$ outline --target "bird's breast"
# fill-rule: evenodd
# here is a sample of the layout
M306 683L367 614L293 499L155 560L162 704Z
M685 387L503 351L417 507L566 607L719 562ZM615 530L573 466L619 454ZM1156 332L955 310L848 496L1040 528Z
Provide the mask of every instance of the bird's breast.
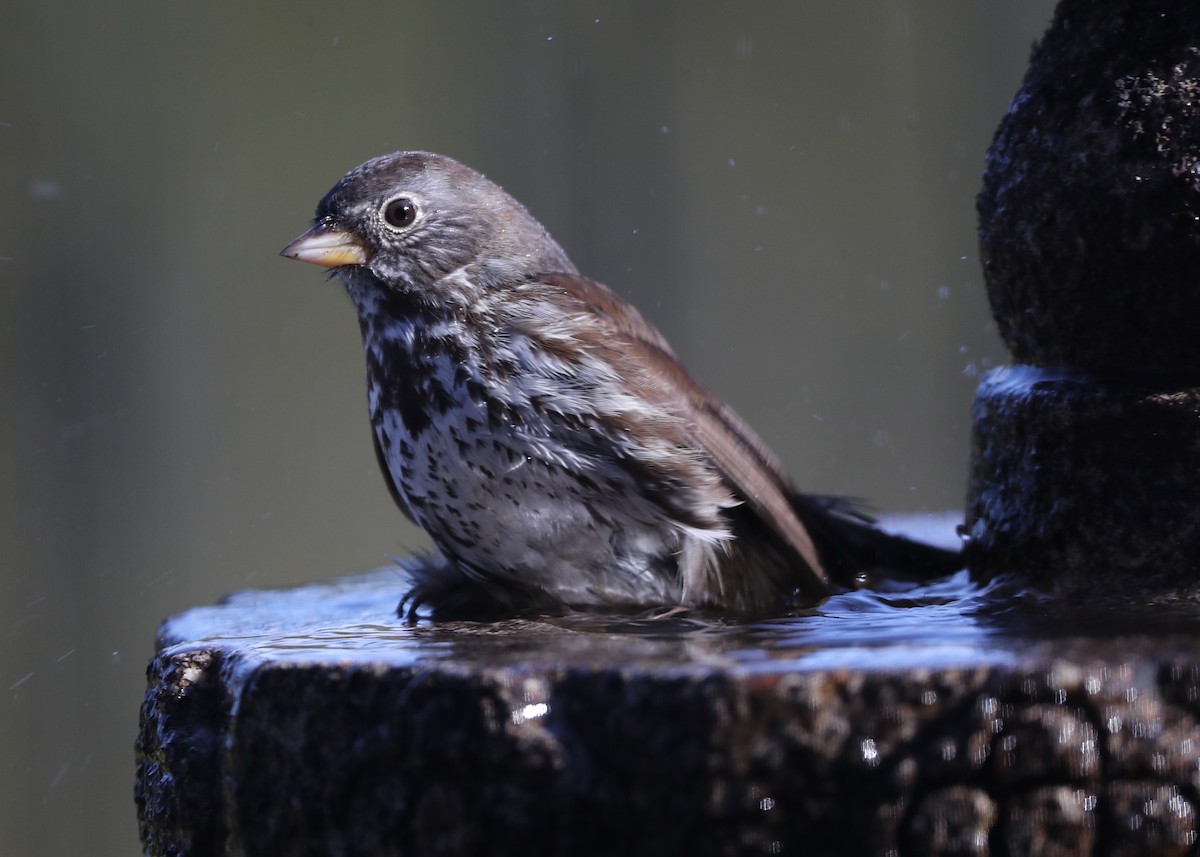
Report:
M674 584L671 575L680 535L665 521L661 507L643 497L634 475L617 463L623 455L616 442L546 405L544 384L527 383L532 375L519 367L489 363L470 339L456 338L453 325L416 329L395 326L386 334L365 338L371 416L383 462L411 514L441 550L493 575L510 576L579 604L595 599L642 601L649 594L664 598Z

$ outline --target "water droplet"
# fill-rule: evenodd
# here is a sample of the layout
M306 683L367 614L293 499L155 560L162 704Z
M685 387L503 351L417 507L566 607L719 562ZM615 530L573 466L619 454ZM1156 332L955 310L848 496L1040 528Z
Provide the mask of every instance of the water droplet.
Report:
M860 743L862 758L867 764L875 768L879 763L879 753L874 740L870 738L864 738Z
M62 196L63 190L61 183L53 179L45 178L38 178L30 181L28 187L29 195L35 199L46 201L54 200Z

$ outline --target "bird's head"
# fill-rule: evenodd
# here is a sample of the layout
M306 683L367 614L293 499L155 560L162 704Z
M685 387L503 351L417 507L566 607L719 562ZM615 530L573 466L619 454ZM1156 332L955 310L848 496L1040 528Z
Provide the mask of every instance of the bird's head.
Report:
M398 152L370 160L345 175L320 201L313 226L282 250L282 255L335 270L348 283L360 280L365 268L375 283L435 301L439 281L460 269L480 289L524 281L538 273L575 272L574 266L541 224L496 184L449 157L423 152Z

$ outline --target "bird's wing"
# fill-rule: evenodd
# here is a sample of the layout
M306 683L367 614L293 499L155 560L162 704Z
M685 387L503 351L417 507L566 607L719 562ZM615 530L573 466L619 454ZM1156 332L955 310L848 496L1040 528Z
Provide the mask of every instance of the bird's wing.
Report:
M568 298L598 319L612 336L595 346L608 350L613 359L665 408L685 416L692 444L702 450L712 461L724 482L800 560L815 578L807 588L824 593L830 592L829 580L807 527L792 506L793 487L782 465L768 447L734 411L702 387L679 362L664 338L637 310L601 284L578 276L555 274L538 278L548 285L562 290Z
M760 438L728 405L717 399L692 378L670 353L659 352L658 366L670 366L677 386L686 398L696 443L707 452L733 490L758 516L803 562L818 580L824 592L830 591L830 583L807 527L797 515L791 500L794 490L779 461ZM652 344L642 343L647 352L656 349Z

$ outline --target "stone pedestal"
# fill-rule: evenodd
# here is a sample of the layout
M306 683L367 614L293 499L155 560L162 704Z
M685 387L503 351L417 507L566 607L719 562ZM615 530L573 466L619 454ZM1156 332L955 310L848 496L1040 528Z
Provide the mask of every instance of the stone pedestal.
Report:
M972 569L984 578L1011 571L1050 591L1082 597L1143 599L1194 598L1200 594L1200 458L1198 454L1200 361L1200 5L1171 0L1062 0L990 149L979 206L981 252L991 305L1001 334L1021 367L1001 369L981 385L975 407L974 453L967 514Z
M1134 632L1146 619L1058 615L1051 623L1025 610L996 611L962 579L891 596L858 593L832 598L818 614L747 626L593 616L486 624L405 625L394 617L397 576L391 570L366 578L284 592L247 592L167 621L151 668L138 745L137 794L143 841L151 855L555 855L922 854L1081 854L1103 841L1108 853L1190 854L1195 846L1200 788L1200 638L1194 625L1157 612L1155 637ZM905 604L921 612L905 635L899 623Z

